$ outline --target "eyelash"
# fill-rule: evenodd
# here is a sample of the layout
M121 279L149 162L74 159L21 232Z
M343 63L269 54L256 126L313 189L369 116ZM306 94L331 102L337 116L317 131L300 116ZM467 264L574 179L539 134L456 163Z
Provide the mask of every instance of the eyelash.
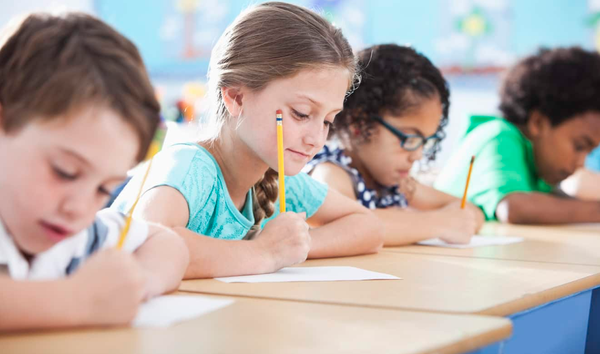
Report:
M292 109L292 112L297 118L302 119L306 119L310 116L309 115L305 114L303 114L299 112L294 109Z
M104 194L108 196L111 196L112 194L111 192L102 187L99 187L98 191L102 194Z
M309 115L300 113L294 109L291 109L293 114L299 119L308 119L309 117ZM328 128L330 128L333 124L332 122L328 121L324 121L324 125Z
M72 181L74 180L79 176L75 175L71 175L54 166L52 168L55 174L61 179L67 181ZM110 196L112 195L112 193L103 187L98 187L98 192L105 195Z
M575 143L574 144L575 150L580 152L586 150L584 145L583 144Z
M57 167L54 166L52 167L55 174L61 179L71 181L76 179L77 177L77 175L71 175L63 171Z

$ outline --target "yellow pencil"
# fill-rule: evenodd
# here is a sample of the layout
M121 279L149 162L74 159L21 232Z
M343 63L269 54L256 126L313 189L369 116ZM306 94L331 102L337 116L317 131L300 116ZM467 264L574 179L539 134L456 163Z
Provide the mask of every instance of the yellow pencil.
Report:
M280 212L283 213L286 211L285 186L284 175L284 161L283 138L283 130L282 121L283 115L282 110L276 110L277 136L278 162L278 174L279 194Z
M126 217L124 228L122 230L117 247L118 249L122 248L130 227L131 222L133 213L136 206L140 198L144 185L149 173L152 164L153 158L151 158L149 162L144 176L136 198L133 204Z
M141 196L145 182L149 174L154 156L161 150L167 131L167 127L164 122L161 122L157 128L155 134L146 154L145 161L148 161L148 165L140 187L136 198L131 208L127 214L125 224L120 236L117 248L120 249L122 248L126 237L129 230L133 213L136 206Z
M469 183L471 175L474 162L475 158L475 156L472 156L470 163L470 165L466 182L464 193L461 204L461 209L464 209L466 204L467 194Z

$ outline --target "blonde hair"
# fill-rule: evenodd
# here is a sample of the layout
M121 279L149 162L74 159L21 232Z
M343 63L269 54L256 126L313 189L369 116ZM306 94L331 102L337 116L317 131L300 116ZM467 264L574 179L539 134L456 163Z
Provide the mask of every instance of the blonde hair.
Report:
M210 134L205 140L212 142L216 139L229 116L220 90L225 87L244 86L252 90L259 91L268 85L273 80L292 76L305 69L346 68L349 73L349 90L358 80L356 61L348 42L340 31L316 13L302 7L282 2L268 2L250 8L238 16L219 39L212 52L208 73L208 94L212 105L207 123ZM272 216L274 209L274 203L277 198L277 173L270 169L254 187L254 215L257 226L266 217Z

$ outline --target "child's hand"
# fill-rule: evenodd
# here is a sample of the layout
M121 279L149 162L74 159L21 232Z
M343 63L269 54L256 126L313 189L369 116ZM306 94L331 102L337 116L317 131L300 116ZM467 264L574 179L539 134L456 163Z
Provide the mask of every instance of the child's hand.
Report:
M476 227L478 233L481 228L482 228L485 222L485 216L482 210L478 207L473 204L469 203L466 204L466 209L471 210L474 215L475 218L477 223Z
M79 313L83 325L126 325L133 320L144 295L146 284L146 277L143 270L131 254L115 249L107 249L94 254L73 276L70 281L76 296Z
M440 223L440 234L439 238L448 243L461 244L469 243L472 236L476 234L479 229L479 215L471 208L460 209L460 201L452 203L438 211L436 217Z
M305 220L305 213L299 213L287 212L279 215L267 223L262 231L256 236L255 241L260 243L261 248L267 252L267 257L271 258L271 263L267 270L269 272L276 271L284 267L300 263L305 261L308 255L310 249L311 239L309 232L309 227Z

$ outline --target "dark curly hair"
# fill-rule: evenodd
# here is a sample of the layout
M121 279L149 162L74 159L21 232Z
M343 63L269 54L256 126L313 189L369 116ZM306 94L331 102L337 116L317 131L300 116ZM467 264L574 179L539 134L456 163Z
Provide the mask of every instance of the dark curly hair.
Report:
M344 110L337 115L331 135L345 141L359 139L367 142L377 122L372 118L388 111L395 116L400 116L419 105L424 98L439 96L442 106L442 115L439 129L440 137L444 137L442 128L447 124L450 92L446 81L439 70L427 58L410 47L388 44L371 46L359 52L357 56L362 76L361 84L347 99L344 106ZM435 154L439 149L439 142L428 157L431 161L435 158ZM357 137L349 131L352 126L359 129L361 135Z
M510 69L505 79L500 92L501 100L499 108L505 119L516 125L523 125L527 123L533 110L537 110L548 118L554 127L580 114L591 111L600 112L600 56L597 52L587 51L578 47L567 47L569 48L542 49L536 54L523 59Z

